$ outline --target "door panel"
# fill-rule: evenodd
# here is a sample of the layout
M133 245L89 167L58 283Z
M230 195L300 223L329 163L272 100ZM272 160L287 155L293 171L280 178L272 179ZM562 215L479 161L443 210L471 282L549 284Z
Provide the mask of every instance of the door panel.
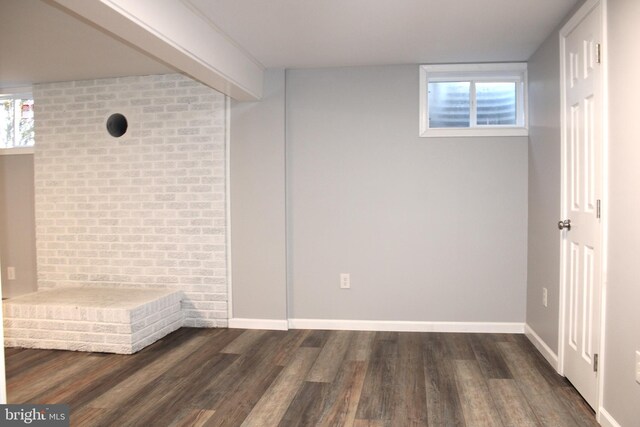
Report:
M597 399L598 374L595 370L595 355L599 347L600 339L601 257L601 224L597 214L598 201L601 197L602 185L602 71L597 59L601 36L600 5L589 13L565 38L565 75L561 78L565 79L565 143L563 157L565 173L563 209L564 219L571 219L571 228L562 230L565 304L563 361L564 373L591 406L595 408Z

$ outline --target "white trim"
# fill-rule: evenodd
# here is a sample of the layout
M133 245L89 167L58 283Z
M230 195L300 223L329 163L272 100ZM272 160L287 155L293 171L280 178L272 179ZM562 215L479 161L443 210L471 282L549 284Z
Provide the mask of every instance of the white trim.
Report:
M288 184L290 171L288 154L287 109L287 77L288 71L286 68L283 72L284 85L283 94L284 103L283 101L283 152L282 150L284 167L283 176L284 206L284 215L285 245L284 249L285 261L285 315L288 320L291 314L290 306L292 303L290 293L292 286L292 279L290 274L291 268L290 262L291 256L290 234L289 217L290 217L289 210L290 201Z
M621 426L605 408L601 407L599 409L599 415L598 420L601 426L606 427L621 427Z
M615 422L608 412L603 408L605 392L606 364L607 360L606 351L606 329L607 309L608 275L609 202L609 98L608 35L608 0L601 0L602 38L601 44L602 78L602 110L603 116L602 131L603 135L602 144L602 185L601 218L602 224L601 273L600 342L600 374L598 388L598 407L600 408L598 420L600 421L605 417L609 417Z
M530 341L543 356L551 365L554 369L558 370L558 356L541 338L534 330L529 324L525 324L525 334Z
M561 31L566 27L566 24L559 33L559 39L560 47L559 51L560 75L560 95L561 145L560 149L561 159L561 200L559 218L565 218L566 213L565 202L567 198L566 189L567 172L564 161L567 143L566 128L565 130L566 118L565 110L566 106L566 85L564 77L566 74L566 66L565 62L566 48L565 34ZM564 375L564 343L566 291L564 284L564 279L566 275L566 253L563 240L563 235L559 233L560 258L559 281L559 317L558 321L559 325L558 346L558 363L557 370L560 375Z
M3 324L4 322L0 321L0 343L3 345L0 345L0 404L7 404L6 376L5 362L4 343L4 333ZM0 320L3 319L3 305L1 301L2 293L2 278L0 274ZM0 268L2 268L2 261L0 257Z
M290 329L310 329L335 330L381 331L410 332L456 332L479 333L524 333L524 323L514 322L442 322L420 321L388 321L354 320L316 319L289 319L288 324Z
M488 63L466 64L435 64L421 65L421 67L430 73L480 73L484 74L488 72L500 75L508 74L509 71L517 71L519 73L527 70L527 62L516 62L514 63Z
M229 318L229 328L238 329L251 329L274 330L288 330L288 324L287 320L265 319L257 319L235 318Z
M11 98L20 98L23 96L27 96L31 97L33 90L32 86L25 86L21 87L0 87L0 99Z
M572 30L576 28L592 10L600 4L600 0L586 0L580 9L576 11L572 17L567 21L560 31L560 35L561 39L567 37Z
M19 155L34 154L35 150L33 146L29 146L31 147L18 147L6 148L0 149L0 155Z
M233 317L232 279L232 265L231 242L231 209L230 156L231 149L230 146L231 118L230 97L225 95L225 196L226 242L226 258L227 280L227 316L230 322Z
M494 136L528 136L528 80L527 63L522 62L518 63L495 63L419 65L419 137L471 137ZM429 120L427 88L430 81L450 81L452 80L471 81L471 88L470 123L469 127L453 128L429 128ZM497 125L493 126L476 124L477 117L475 101L475 83L484 81L513 81L517 86L516 126Z
M428 129L421 133L421 137L481 137L504 136L528 136L529 132L528 128L516 127L481 127L471 127L467 128L438 128Z

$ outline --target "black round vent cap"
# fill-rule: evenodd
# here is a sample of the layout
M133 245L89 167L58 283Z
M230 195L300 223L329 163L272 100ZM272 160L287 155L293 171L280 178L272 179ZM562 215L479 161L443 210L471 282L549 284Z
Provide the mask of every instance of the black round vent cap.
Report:
M126 133L128 127L128 123L126 117L119 113L115 113L110 116L107 121L106 127L109 134L114 137L120 137Z

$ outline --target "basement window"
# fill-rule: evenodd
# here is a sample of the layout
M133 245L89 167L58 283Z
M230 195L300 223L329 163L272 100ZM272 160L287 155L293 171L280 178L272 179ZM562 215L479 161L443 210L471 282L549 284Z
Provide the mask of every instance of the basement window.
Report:
M32 94L26 92L22 93L0 94L0 154L8 154L11 152L17 152L32 151L34 144L34 102Z
M504 136L528 136L527 111L527 63L502 63L500 64L463 64L441 65L420 65L420 137Z

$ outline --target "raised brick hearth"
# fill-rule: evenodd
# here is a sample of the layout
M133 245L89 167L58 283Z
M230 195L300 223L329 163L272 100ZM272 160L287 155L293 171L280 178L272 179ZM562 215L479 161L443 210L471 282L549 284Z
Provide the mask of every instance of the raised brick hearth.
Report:
M17 347L131 354L136 352L182 326L184 321L184 316L181 308L182 292L174 289L143 289L83 287L81 288L58 288L36 292L7 300L3 302L5 345L9 347Z

